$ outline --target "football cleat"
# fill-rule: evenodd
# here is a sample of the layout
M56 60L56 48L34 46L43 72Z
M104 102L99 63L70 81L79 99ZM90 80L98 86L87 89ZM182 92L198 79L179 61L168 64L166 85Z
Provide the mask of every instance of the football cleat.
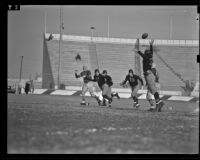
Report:
M82 102L79 104L89 106L89 103L87 102Z
M107 106L111 108L111 104L107 104L109 105Z
M156 104L156 110L157 112L161 112L162 107L164 106L164 102L161 100L157 103Z
M135 106L137 109L140 107L140 104L137 103Z
M113 101L109 101L108 103L108 107L111 107L111 102Z
M151 106L151 108L146 111L155 112L156 112L156 108L152 108Z
M120 98L120 97L118 93L116 93L116 96L119 100Z
M101 106L101 101L98 101L98 105Z
M133 106L135 109L136 105L136 102L133 102Z

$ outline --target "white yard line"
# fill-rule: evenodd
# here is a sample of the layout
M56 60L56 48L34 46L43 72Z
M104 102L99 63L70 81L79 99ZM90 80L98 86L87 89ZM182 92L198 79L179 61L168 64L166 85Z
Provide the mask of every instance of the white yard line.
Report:
M74 91L62 90L57 90L53 92L49 95L72 95L76 92L78 91Z
M185 101L189 101L195 97L180 96L170 96L172 97L168 98L168 100L174 100Z
M33 94L41 94L45 92L46 91L48 90L46 89L35 89Z

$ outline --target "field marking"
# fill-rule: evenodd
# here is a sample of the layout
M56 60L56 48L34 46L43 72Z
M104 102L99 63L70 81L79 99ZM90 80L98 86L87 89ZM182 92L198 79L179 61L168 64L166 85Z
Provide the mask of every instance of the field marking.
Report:
M166 100L172 100L185 101L191 101L189 100L193 99L193 97L181 96L172 96Z
M162 91L161 89L160 94L166 95L177 96L181 96L182 94L182 92L180 91ZM129 94L131 93L131 89L129 88L112 88L113 93L114 92L125 93L129 93ZM81 91L82 87L78 86L66 86L65 89L68 90L77 91ZM146 94L147 92L148 91L144 89L140 89L139 91L138 89L138 94Z
M46 91L48 90L46 89L35 89L33 94L41 94L45 92Z
M180 91L164 91L160 90L159 93L165 95L178 96L182 96L182 92Z
M130 98L131 94L132 93L118 93L121 99L122 98Z
M119 91L118 95L119 93L120 98L129 98L130 97L130 93L120 93ZM91 96L89 92L87 92L86 91L85 96ZM103 92L97 92L98 94ZM81 94L80 95L81 97Z
M76 92L78 91L74 91L62 90L57 90L49 94L52 95L71 95L75 93Z
M142 94L142 95L137 98L139 99L146 99L146 94ZM161 98L165 95L160 95L160 99ZM154 95L153 98L154 100Z
M82 87L78 86L66 86L65 89L68 90L78 91L82 89Z

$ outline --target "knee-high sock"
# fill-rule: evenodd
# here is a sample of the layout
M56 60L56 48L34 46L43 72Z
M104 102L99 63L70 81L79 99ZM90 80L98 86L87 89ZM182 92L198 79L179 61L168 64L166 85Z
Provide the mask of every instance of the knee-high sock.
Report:
M103 95L103 98L106 99L110 102L112 102L112 98L107 96L108 95Z
M134 102L137 103L138 103L138 100L136 96L132 96Z
M112 97L117 96L117 93L115 92L113 93L111 93L111 95Z
M160 101L159 93L157 91L154 95L156 103Z
M153 106L154 105L153 100L154 99L150 99L148 100L151 106Z

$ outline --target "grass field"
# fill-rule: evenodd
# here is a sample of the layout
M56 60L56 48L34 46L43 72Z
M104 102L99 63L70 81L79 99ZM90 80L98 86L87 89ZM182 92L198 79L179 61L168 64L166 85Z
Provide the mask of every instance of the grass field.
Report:
M103 107L98 106L93 98L87 98L91 106L79 106L81 97L75 96L60 96L38 95L16 95L8 94L8 119L7 126L8 134L7 139L8 149L8 153L131 153L143 154L146 153L181 153L194 154L199 152L199 114L190 114L199 104L192 102L178 102L166 101L166 106L173 106L173 110L169 110L165 107L161 113L151 113L147 112L148 104L145 100L140 100L141 107L137 110L132 108L132 99L114 99L112 108Z

